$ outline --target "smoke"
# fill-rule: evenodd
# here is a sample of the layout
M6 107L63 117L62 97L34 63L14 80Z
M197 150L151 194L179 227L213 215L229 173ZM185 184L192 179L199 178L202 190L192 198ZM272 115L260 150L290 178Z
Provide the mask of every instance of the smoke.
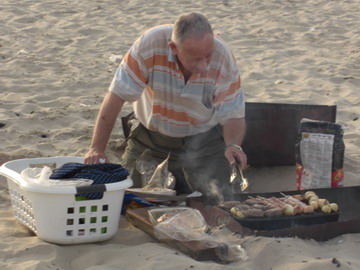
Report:
M215 128L207 132L193 136L184 144L183 152L179 157L186 172L185 176L189 185L193 191L198 191L209 197L210 197L217 201L223 201L225 196L231 196L230 175L230 166L224 155L224 143L220 132Z

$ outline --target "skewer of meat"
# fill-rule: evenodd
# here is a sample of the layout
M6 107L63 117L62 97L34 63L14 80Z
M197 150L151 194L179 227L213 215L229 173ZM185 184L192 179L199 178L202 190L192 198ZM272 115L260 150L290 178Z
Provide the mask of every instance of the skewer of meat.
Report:
M266 207L268 209L272 208L275 206L270 202L267 200L269 199L259 196L255 197L257 198L251 197L250 198L250 199L245 200L244 203L249 203L252 205L250 206L262 205Z
M261 200L267 207L264 212L264 216L268 217L272 217L281 216L283 212L283 210L282 210L285 204L281 201L273 197L269 198L266 198L259 196L256 197Z
M304 213L305 206L306 208L307 206L308 205L292 196L281 193L284 197L280 199L284 201L284 202L293 206L295 211L295 214L299 214Z
M294 206L299 205L297 206L304 207L308 205L306 204L305 203L290 195L286 195L282 193L281 193L284 197L282 198L285 202L290 204Z
M257 204L262 204L267 205L263 202L265 201L261 199L261 197L256 198L249 196L249 199L247 199L244 201L242 202L251 206Z
M304 207L307 205L294 198L287 198L291 196L286 196L284 200L284 198L278 198L274 197L266 198L258 196L257 198L258 198L262 200L264 204L268 205L270 207L267 209L282 209L284 212L287 204L291 205L294 209L294 214L300 214L304 212ZM278 211L274 211L274 213L278 213Z
M229 210L234 207L236 207L240 210L246 210L250 208L250 206L246 204L242 203L239 201L226 201L219 204L219 207L225 209L225 210Z
M277 207L282 208L286 205L286 203L278 198L274 197L270 197L272 198L269 198L269 200L273 205Z

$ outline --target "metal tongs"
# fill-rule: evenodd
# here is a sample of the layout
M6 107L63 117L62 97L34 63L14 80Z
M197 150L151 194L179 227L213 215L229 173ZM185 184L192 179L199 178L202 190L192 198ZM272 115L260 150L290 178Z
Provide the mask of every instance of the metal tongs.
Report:
M232 173L230 179L230 183L232 183L237 177L240 181L240 187L241 191L245 191L249 185L248 182L247 178L244 177L242 172L240 164L236 162L233 166L232 169L233 172Z

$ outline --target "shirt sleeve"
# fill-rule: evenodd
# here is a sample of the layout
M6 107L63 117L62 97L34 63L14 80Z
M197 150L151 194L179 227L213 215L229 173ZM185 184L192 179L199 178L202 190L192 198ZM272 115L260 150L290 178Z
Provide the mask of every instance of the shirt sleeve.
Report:
M141 36L134 44L127 53L124 57L116 72L108 90L116 94L124 100L129 102L133 102L137 100L141 95L143 91L146 86L148 74L145 64L145 62L140 52Z
M223 125L228 120L234 118L241 118L245 117L245 101L244 92L241 87L241 83L240 74L236 61L230 51L228 54L222 57L221 61L222 63L222 67L218 77L216 81L216 87L214 99L214 108L215 106L218 122Z

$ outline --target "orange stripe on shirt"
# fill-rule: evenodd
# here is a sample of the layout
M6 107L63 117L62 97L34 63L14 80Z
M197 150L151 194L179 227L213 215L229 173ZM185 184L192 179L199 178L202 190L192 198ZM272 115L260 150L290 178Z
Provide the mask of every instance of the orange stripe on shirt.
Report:
M157 65L168 67L169 66L168 57L167 55L154 55L144 60L145 64L149 69L155 67L153 66Z
M160 118L163 123L167 123L171 125L171 126L182 127L190 127L193 126L189 123L180 124L175 122L171 121L173 119L165 119L160 116L153 115L153 119Z
M222 92L217 95L216 96L214 100L215 103L217 103L225 100L226 97L231 95L235 93L240 87L241 86L240 77L237 81L230 85L230 86L227 91Z
M142 71L141 71L138 63L137 60L132 57L131 53L127 53L125 56L125 59L124 59L128 66L137 77L139 79L144 83L147 83L147 80L143 75ZM136 82L136 80L133 81Z
M172 109L169 109L164 107L160 105L154 105L153 108L153 113L155 113L159 114L163 117L169 118L174 120L177 121L184 122L188 122L194 125L196 124L200 124L201 122L197 119L189 116L187 113L183 112L178 112Z

